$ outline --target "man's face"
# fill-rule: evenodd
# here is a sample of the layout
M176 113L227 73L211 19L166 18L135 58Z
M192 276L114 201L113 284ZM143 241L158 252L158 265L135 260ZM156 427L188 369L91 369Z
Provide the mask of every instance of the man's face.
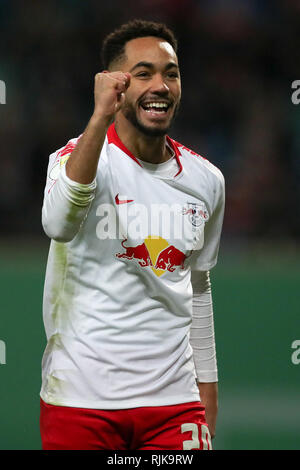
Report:
M121 65L122 72L130 72L132 76L130 85L125 94L125 102L120 112L141 132L145 135L150 136L162 136L167 134L174 118L179 105L181 94L181 85L178 64L178 60L175 52L170 44L162 39L154 37L146 37L132 40L127 43L125 49L126 56Z

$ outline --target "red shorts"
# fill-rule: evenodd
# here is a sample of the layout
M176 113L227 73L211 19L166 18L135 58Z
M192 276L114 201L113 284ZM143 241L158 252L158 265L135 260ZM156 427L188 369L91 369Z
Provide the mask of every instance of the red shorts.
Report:
M41 400L40 427L42 442L42 449L47 450L208 450L212 449L210 436L207 424L205 420L205 407L199 402L194 402L176 405L156 407L146 407L118 410L103 410L67 407L50 405Z

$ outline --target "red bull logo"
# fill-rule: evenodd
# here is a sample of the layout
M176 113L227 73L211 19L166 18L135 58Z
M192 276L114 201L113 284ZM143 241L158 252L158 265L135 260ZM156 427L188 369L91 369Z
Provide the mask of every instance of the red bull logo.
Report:
M144 242L136 246L129 246L126 244L127 238L120 243L125 250L125 252L116 254L116 257L123 259L135 260L143 267L149 266L158 277L168 271L173 272L177 268L184 269L184 262L186 258L186 255L173 245L171 245L163 238L156 236L148 236L144 241Z
M125 246L125 242L128 240L126 239L121 242L122 247L125 249L125 253L118 253L115 255L119 258L132 259L136 259L140 265L141 266L143 267L148 266L153 266L150 257L149 253L145 244L145 243L135 246Z

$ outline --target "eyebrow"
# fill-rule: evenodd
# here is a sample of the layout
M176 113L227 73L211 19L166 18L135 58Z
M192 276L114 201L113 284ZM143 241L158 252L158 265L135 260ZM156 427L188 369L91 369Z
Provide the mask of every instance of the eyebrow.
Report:
M149 62L141 61L134 65L130 70L130 72L134 71L136 68L143 67L147 68L152 69L154 68L154 64ZM165 70L168 70L174 67L174 68L179 69L178 65L174 62L170 62L166 65Z

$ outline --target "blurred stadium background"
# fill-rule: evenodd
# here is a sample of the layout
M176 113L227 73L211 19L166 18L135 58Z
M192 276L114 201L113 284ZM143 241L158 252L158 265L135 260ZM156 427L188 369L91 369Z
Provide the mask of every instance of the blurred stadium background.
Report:
M93 82L95 73L101 70L99 51L102 38L120 23L136 17L166 22L177 33L183 88L182 106L171 136L209 159L223 171L227 185L227 205L219 263L212 273L219 372L220 407L217 434L214 444L215 449L300 449L300 366L292 363L292 342L300 337L299 281L300 195L300 106L292 104L292 82L300 78L298 55L300 48L300 4L298 0L142 0L138 1L60 0L26 1L0 0L0 79L6 83L6 105L0 105L0 172L2 180L0 187L0 278L1 294L0 339L6 343L6 364L0 364L0 449L40 449L39 420L40 369L45 337L42 321L42 290L49 241L43 233L40 220L44 184L49 154L83 131L93 108Z

